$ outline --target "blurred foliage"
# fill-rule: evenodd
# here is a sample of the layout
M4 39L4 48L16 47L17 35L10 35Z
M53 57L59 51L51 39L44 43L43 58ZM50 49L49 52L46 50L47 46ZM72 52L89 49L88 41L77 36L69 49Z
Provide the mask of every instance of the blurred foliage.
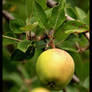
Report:
M60 4L53 8L48 8L46 4L46 0L3 0L3 10L5 10L9 12L15 18L14 20L10 20L8 21L6 17L2 16L3 30L3 35L7 36L3 38L3 43L2 41L3 49L2 51L3 55L3 70L2 68L3 76L3 92L28 92L32 89L41 86L45 87L42 85L37 77L35 69L35 64L38 57L46 48L46 45L49 41L48 37L39 41L39 36L40 36L50 32L48 31L53 28L55 31L53 35L55 39L54 42L57 48L63 49L70 53L73 58L75 62L75 73L77 77L78 77L80 81L79 84L76 83L72 81L71 82L66 88L66 92L89 92L89 74L90 62L89 58L90 54L89 49L81 53L78 53L78 49L76 48L76 44L77 42L82 49L90 43L88 41L82 33L88 30L89 30L89 0L57 0L55 1L60 2ZM70 21L66 21L66 17L65 15L66 13L71 17L75 19L75 20ZM33 37L31 37L28 41L27 35L32 35L33 32ZM50 91L53 92L64 92L61 90L59 91ZM19 41L17 40L20 39Z

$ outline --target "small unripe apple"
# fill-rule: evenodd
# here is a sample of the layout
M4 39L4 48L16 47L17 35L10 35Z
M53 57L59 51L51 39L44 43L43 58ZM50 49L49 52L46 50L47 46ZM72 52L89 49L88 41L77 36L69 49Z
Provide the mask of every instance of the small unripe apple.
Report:
M72 57L65 51L60 49L54 48L55 49L50 49L43 52L38 58L36 65L36 71L38 76L40 80L43 84L47 85L47 87L51 89L58 90L63 89L71 80L74 73L74 62Z
M49 90L45 88L39 87L40 88L35 88L31 91L29 92L51 92Z

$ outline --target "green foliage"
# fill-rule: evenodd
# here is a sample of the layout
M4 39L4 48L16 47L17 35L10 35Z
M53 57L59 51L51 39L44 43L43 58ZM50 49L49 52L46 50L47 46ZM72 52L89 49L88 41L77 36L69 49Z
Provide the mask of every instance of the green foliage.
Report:
M21 50L17 49L14 51L11 57L12 60L19 61L32 58L34 55L35 48L31 46L27 48L29 49L26 50L26 52L22 52ZM23 51L24 51L24 50L23 49Z
M31 17L33 13L34 4L34 0L24 0L25 7L24 5L25 9L26 13L27 13L27 17ZM30 8L30 6L31 6L31 7Z
M22 41L17 44L17 48L25 53L27 51L28 47L30 47L32 42L28 40L24 40Z
M59 26L60 28L60 26L65 20L66 19L65 15L64 6L65 8L63 0L62 1L60 4L53 8L52 13L49 19L48 24L48 28L51 29L51 28L56 30Z
M12 32L13 31L15 33L23 33L25 31L23 31L19 28L25 26L25 24L21 19L17 19L15 20L11 20L9 25Z
M22 30L26 32L26 31L30 31L34 29L38 24L38 22L34 22L36 23L26 25L26 26L19 28Z
M75 64L75 75L79 78L80 82L78 83L71 81L69 85L67 85L66 90L66 92L89 92L90 84L89 86L90 78L89 73L90 63L90 59L89 61L90 54L89 49L84 51L80 53L78 52L78 48L76 47L76 43L78 43L80 49L81 48L85 48L88 44L89 46L89 42L84 35L85 32L90 30L90 12L88 8L86 8L87 4L89 1L83 0L85 1L80 1L80 3L81 7L83 7L83 2L84 3L86 4L84 8L83 8L79 8L80 6L77 6L78 2L70 0L53 0L58 2L58 3L55 7L51 8L50 9L47 5L47 1L45 0L5 0L5 2L3 5L3 10L8 11L14 18L14 20L7 20L8 17L3 16L2 19L3 34L2 38L3 38L2 42L3 50L2 49L3 57L2 55L3 61L2 68L3 76L2 74L3 80L3 92L29 92L30 88L35 88L40 86L45 87L43 84L41 84L38 78L36 73L35 66L38 56L45 50L53 47L49 46L51 39L54 43L56 47L67 51L73 57ZM60 91L57 91L53 90L50 92L63 92L62 88ZM28 34L30 38L28 41L27 33L29 33L30 31L30 34ZM66 15L70 17L71 17L68 21ZM51 30L52 28L54 31L53 33ZM73 20L70 19L73 18ZM66 2L68 1L69 3Z
M65 33L79 33L86 32L87 29L88 31L88 27L84 24L80 22L76 21L68 21L68 22L64 24L63 29L64 31L65 29Z
M35 1L35 10L36 16L43 25L45 27L46 27L47 19L47 17L42 7Z
M77 54L77 49L75 47L75 42L79 41L80 39L76 36L72 34L67 38L67 39L62 42L58 42L55 44L59 46L58 47L67 51L76 52Z
M74 9L70 7L66 8L66 14L67 14L71 17L75 19L77 19L77 17Z
M82 20L86 15L86 13L81 9L77 7L75 7L76 12L78 19Z

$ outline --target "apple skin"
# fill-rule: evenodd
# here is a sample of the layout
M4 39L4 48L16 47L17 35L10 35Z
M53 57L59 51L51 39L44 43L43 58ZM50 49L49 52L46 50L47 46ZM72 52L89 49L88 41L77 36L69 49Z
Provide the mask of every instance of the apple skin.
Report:
M39 87L40 88L35 88L31 91L29 92L51 92L49 90L45 88Z
M74 73L74 67L75 69L74 61L70 55L65 51L60 49L54 48L52 49L50 49L43 52L38 58L36 64L36 70L38 77L42 83L46 85L49 89L55 90L59 90L65 88L66 86L67 85L68 85L71 80Z

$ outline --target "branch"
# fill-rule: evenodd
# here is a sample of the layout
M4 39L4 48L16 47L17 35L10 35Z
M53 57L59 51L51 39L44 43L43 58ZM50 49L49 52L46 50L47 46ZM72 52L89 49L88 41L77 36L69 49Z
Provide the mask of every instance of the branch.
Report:
M84 33L84 35L90 42L90 34L91 33L88 32Z
M20 42L22 40L18 39L11 37L3 35L2 36L2 37L13 40Z
M72 78L74 82L79 83L80 82L79 78L75 75L73 75L73 78Z
M56 1L52 0L47 0L47 5L50 9L51 8L57 5L58 3Z
M9 21L9 20L13 20L14 18L10 13L4 10L3 9L2 13L5 18Z
M2 1L3 6L6 2L5 0L2 0Z
M66 14L65 15L67 20L74 20L74 19Z

